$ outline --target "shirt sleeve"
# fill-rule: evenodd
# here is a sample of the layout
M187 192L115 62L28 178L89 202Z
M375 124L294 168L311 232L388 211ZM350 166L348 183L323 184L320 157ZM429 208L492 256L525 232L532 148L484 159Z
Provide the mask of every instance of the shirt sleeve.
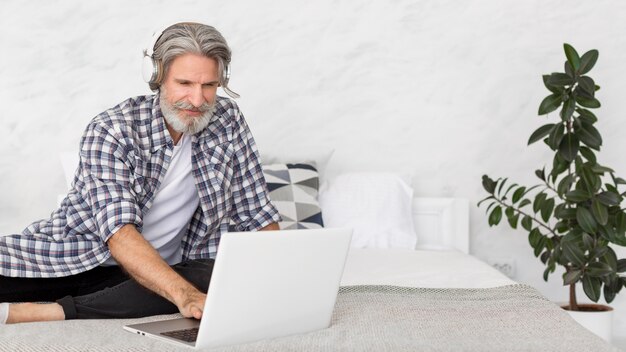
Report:
M81 175L85 184L85 188L82 192L90 208L97 227L97 233L105 242L123 226L127 224L134 224L140 228L142 224L141 211L136 199L136 191L132 186L134 177L131 172L131 167L129 148L124 148L123 138L120 133L116 133L110 128L94 122L89 125L81 141L80 152Z
M254 231L281 220L278 211L271 202L266 182L263 174L258 151L252 134L241 112L236 108L235 134L233 138L233 144L235 148L233 185L232 189L233 205L231 212L231 219L237 231Z

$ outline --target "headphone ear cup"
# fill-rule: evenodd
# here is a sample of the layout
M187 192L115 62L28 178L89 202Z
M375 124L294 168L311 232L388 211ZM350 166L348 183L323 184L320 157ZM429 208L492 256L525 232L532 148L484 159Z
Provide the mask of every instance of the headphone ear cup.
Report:
M158 75L158 67L155 63L153 57L146 55L144 55L142 65L142 75L145 82L150 84L155 82Z

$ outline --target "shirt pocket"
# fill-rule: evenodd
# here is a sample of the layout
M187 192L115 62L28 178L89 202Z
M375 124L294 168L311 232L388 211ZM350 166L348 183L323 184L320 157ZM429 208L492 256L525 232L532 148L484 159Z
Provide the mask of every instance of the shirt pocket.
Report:
M211 143L204 145L203 151L207 159L209 165L229 164L231 160L234 155L234 145L230 142L223 142L225 143L215 144Z
M207 144L203 151L206 158L207 164L211 174L211 183L225 191L229 189L234 172L233 164L236 159L235 156L234 145L230 142L226 142L214 145Z
M152 195L154 185L156 180L151 177L148 172L151 166L149 162L137 156L133 156L134 163L130 175L130 187L136 198L137 203L143 208L148 197Z

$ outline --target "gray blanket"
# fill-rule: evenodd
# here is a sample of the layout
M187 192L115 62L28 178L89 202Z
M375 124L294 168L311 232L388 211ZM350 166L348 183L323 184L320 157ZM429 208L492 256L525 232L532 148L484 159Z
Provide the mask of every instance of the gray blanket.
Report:
M532 287L520 284L484 289L449 289L405 288L389 286L354 286L341 288L330 327L317 332L219 349L214 351L473 351L618 351L576 323L556 305L547 300ZM190 351L190 349L135 335L121 329L125 324L170 318L174 316L159 316L141 319L115 320L89 320L0 326L0 352L27 351Z

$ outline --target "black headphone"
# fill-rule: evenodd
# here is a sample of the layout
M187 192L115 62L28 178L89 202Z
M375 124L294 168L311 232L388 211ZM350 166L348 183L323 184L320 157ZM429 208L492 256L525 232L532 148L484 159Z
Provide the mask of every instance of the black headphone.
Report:
M154 52L154 47L165 31L176 24L162 28L161 30L154 32L150 42L146 49L142 50L144 54L142 66L142 75L145 82L149 84L156 84L157 82L161 82L163 73L163 65L161 60L156 60L153 58ZM226 89L230 76L230 65L228 64L224 67L220 81L221 86L222 86L228 94L230 89ZM182 22L177 24L193 23L191 22Z

